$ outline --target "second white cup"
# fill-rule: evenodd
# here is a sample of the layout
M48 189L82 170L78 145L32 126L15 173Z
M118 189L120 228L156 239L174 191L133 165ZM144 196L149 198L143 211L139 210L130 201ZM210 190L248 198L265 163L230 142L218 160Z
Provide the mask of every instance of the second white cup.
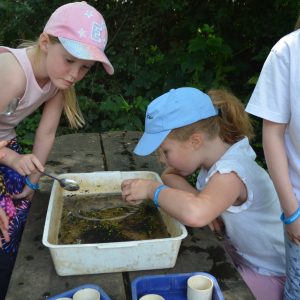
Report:
M190 277L187 282L187 300L212 300L213 286L213 281L207 276L199 274L200 275L195 275Z
M78 290L73 296L73 300L100 300L100 294L98 290L91 288L85 288Z

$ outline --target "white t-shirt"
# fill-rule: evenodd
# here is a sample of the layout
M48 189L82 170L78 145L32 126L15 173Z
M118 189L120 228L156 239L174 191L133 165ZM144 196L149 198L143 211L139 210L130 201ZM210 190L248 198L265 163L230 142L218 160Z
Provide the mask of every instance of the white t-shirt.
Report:
M258 273L265 275L278 275L280 276L285 274L285 255L283 225L280 220L280 214L281 212L278 197L270 177L266 171L255 162L256 156L246 137L229 148L223 156L207 171L201 170L198 177L196 186L198 190L202 190L213 175L217 172L223 174L235 172L245 184L247 191L248 198L242 205L229 207L226 211L222 213L222 218L224 222L227 236L230 242L235 248L238 254L242 256L249 267Z
M275 44L265 62L258 81L253 93L247 106L246 111L261 118L277 123L288 124L285 134L285 142L288 160L290 177L296 197L300 203L300 29L285 36Z

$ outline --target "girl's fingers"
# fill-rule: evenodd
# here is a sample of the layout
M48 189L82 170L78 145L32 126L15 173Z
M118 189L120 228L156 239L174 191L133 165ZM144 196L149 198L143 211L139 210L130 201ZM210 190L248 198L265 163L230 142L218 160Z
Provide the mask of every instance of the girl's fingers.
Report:
M9 237L8 229L9 225L9 221L5 213L1 207L0 212L0 229L6 242L9 242L10 238ZM1 241L0 239L1 247L2 245Z
M44 171L44 167L40 162L34 155L32 158L32 162L34 165L34 169L36 169L42 172Z
M214 232L215 231L213 223L209 223L208 225L211 231Z
M123 181L122 180L121 187L123 189L129 186L132 181L133 180L128 179Z
M0 141L0 148L1 148L7 145L8 142L6 141Z
M6 242L9 242L10 240L9 234L7 230L2 230L2 233L4 238ZM1 243L1 239L0 241Z
M9 221L7 216L4 210L0 207L0 228L3 229L8 229Z

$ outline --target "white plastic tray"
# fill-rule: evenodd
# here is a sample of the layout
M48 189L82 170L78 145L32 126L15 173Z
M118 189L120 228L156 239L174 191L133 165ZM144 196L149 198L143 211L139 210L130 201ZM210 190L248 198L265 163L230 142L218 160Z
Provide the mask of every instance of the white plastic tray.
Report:
M135 241L89 244L63 245L57 244L63 205L63 197L72 194L82 194L87 193L92 194L121 192L120 186L123 179L138 178L154 179L162 182L159 176L156 172L136 171L129 172L109 171L103 172L81 173L74 173L62 174L58 177L67 177L76 180L80 185L80 190L75 192L69 192L62 189L57 182L54 182L51 192L43 235L43 244L49 248L57 274L62 276L71 275L93 274L167 268L171 268L175 265L181 242L187 235L186 227L159 209L160 213L170 235L170 238Z

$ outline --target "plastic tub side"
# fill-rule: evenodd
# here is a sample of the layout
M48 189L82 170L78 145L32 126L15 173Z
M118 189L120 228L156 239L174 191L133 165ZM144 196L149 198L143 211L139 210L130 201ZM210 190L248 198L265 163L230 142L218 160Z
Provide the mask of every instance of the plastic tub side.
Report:
M55 183L52 188L45 224L43 235L43 244L48 247L57 273L62 276L72 275L91 274L130 271L167 268L171 268L175 265L181 242L187 235L187 231L184 225L172 218L161 210L160 212L169 232L172 237L162 239L108 243L68 245L61 245L57 244L58 233L63 204L62 199L64 195L78 192L70 192L62 190L59 185ZM123 179L136 178L144 178L161 180L158 174L154 172L143 172L145 171L131 172L108 171L104 172L80 173L61 174L61 177L67 176L75 180L85 182L84 186L93 186L92 191L97 193L102 192L115 192ZM79 193L84 193L84 189Z

